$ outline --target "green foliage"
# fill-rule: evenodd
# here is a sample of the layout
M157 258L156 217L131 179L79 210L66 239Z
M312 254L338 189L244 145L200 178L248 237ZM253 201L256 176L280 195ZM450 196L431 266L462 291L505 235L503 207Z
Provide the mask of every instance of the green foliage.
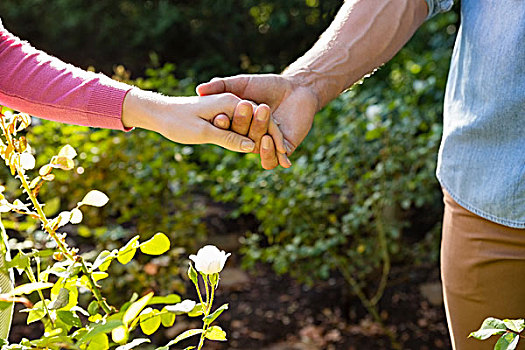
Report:
M78 152L76 173L55 174L55 180L41 191L45 197L60 199L59 209L73 206L82 197L85 188L96 188L103 192L112 194L112 205L101 212L90 208L83 209L84 225L77 230L81 236L101 238L109 230L96 230L95 227L104 227L109 222L126 227L135 227L138 232L151 232L160 231L167 232L177 246L189 246L202 233L203 227L200 219L204 209L197 199L189 195L195 188L190 183L192 177L196 176L196 165L186 161L186 155L192 151L190 147L176 145L164 139L159 135L140 130L136 130L128 134L107 130L93 130L83 127L62 125L44 120L40 125L34 126L28 138L34 145L47 144L48 146L37 158L38 163L47 158L57 149L63 140L67 140Z
M177 76L195 75L198 81L206 80L216 75L228 75L240 72L265 72L281 69L310 47L331 20L343 0L325 0L321 1L303 0L195 0L191 1L159 0L148 1L138 0L93 1L87 0L2 0L0 4L0 11L5 27L21 37L28 39L37 47L83 67L94 66L110 75L114 64L123 64L139 75L143 74L144 62L177 62Z
M102 207L108 203L110 197L98 190L92 190L85 194L73 209L60 212L53 218L49 218L43 209L45 205L39 197L41 189L47 184L52 183L62 170L69 171L74 169L74 159L78 154L72 146L66 145L38 170L38 175L31 179L36 163L32 149L25 136L20 136L20 132L30 126L31 118L23 114L16 114L0 105L0 155L10 171L11 178L19 181L24 194L14 200L4 186L0 186L0 206L3 216L0 220L0 266L3 279L9 279L8 268L17 269L29 281L14 288L3 288L0 298L0 310L5 310L18 301L28 307L21 312L27 312L27 324L39 321L44 324L44 334L34 339L23 339L17 344L7 344L6 339L2 339L2 349L50 349L73 348L83 350L116 348L120 350L129 349L146 342L150 342L150 338L136 338L134 330L140 327L144 335L151 336L162 326L171 328L177 315L186 314L191 317L202 316L203 325L198 350L202 348L205 339L223 341L226 335L220 328L210 325L227 306L223 306L209 317L212 307L216 283L206 285L206 304L202 303L198 284L196 285L201 303L188 300L180 302L181 298L175 294L154 298L154 292L150 292L139 299L137 294L118 308L109 304L98 282L109 277L109 267L115 259L125 266L135 257L137 250L149 255L161 255L170 249L170 240L164 233L158 232L150 239L143 242L138 234L123 246L97 254L88 250L79 255L79 249L69 245L67 232L56 230L68 224L80 224L84 218L79 208L86 206ZM14 259L9 259L9 237L3 223L5 218L25 216L39 223L47 239L46 245L52 248L42 250L34 249L29 253L20 250ZM1 327L3 334L10 321L4 317ZM38 301L33 304L27 297L38 293ZM189 309L180 307L188 303L192 305ZM194 309L196 304L200 309L198 313ZM178 342L179 336L172 341ZM156 307L147 307L154 303Z
M495 350L514 350L517 346L522 333L525 328L525 323L524 319L513 319L515 320L507 319L502 320L491 317L485 319L478 331L473 332L468 336L481 340L485 340L494 335L501 335L494 347Z
M453 12L426 24L412 41L395 59L364 82L338 98L317 115L314 127L293 158L293 168L267 172L258 171L255 156L241 157L217 150L212 155L208 149L200 154L200 159L211 171L209 184L214 198L238 204L234 215L253 214L260 221L260 230L245 238L245 262L250 265L258 261L268 262L280 273L288 272L303 280L311 282L318 278L326 278L334 270L345 270L362 282L376 272L381 263L388 264L388 256L406 261L412 258L428 259L428 248L414 249L410 241L423 241L421 237L403 237L411 232L411 218L422 218L430 235L438 231L434 227L439 224L442 207L440 190L434 174L441 129L442 102L453 38L447 30L452 31L457 18ZM386 249L381 248L379 236L381 230L386 240ZM433 235L432 242L438 242L438 237ZM437 256L437 249L430 255ZM424 255L414 256L419 251Z

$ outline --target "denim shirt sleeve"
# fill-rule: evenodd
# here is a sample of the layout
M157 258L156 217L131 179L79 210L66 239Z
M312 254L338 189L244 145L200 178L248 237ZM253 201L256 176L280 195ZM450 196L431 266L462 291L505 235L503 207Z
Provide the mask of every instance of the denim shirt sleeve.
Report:
M439 13L449 11L452 7L454 3L454 0L425 0L427 3L429 11L428 14L427 19L428 19Z

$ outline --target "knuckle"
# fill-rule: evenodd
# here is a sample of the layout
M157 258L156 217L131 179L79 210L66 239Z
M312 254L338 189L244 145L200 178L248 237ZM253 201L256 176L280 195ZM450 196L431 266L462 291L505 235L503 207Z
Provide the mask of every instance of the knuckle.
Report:
M237 103L241 101L241 99L232 93L228 92L224 94L224 98L226 98L229 102L233 103Z
M261 158L267 162L269 163L272 162L276 161L274 152L270 152L269 150L264 150L264 148L261 152Z
M238 140L236 134L232 132L229 132L225 135L224 140L225 144L231 147L232 146L236 146Z

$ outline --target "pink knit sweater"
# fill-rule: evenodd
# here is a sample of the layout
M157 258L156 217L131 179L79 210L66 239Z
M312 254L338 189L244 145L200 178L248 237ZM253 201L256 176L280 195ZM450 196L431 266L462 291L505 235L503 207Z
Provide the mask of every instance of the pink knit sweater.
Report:
M73 66L34 48L26 42L19 39L4 29L0 23L0 103L13 109L39 117L66 123L123 130L126 130L121 121L122 108L125 95L130 90L132 86L115 81L104 75L85 71Z

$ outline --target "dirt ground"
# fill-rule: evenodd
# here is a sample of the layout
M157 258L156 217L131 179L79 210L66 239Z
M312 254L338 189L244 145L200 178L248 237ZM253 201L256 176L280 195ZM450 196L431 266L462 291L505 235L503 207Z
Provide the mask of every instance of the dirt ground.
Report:
M373 322L367 314L357 298L347 295L347 288L342 278L335 277L325 282L316 284L313 288L302 286L283 276L277 276L266 267L260 266L257 276L249 274L249 282L245 283L242 290L219 292L217 305L229 301L230 309L221 316L220 324L229 334L229 343L215 346L208 343L209 349L320 350L393 349L390 340L379 325ZM434 286L439 286L439 273L437 268L425 267L412 270L406 279L406 272L399 268L393 271L390 286L386 291L381 303L380 311L385 324L395 335L402 349L450 349L450 345L443 306L440 302L440 294L436 295ZM396 281L396 275L401 276L405 279Z

